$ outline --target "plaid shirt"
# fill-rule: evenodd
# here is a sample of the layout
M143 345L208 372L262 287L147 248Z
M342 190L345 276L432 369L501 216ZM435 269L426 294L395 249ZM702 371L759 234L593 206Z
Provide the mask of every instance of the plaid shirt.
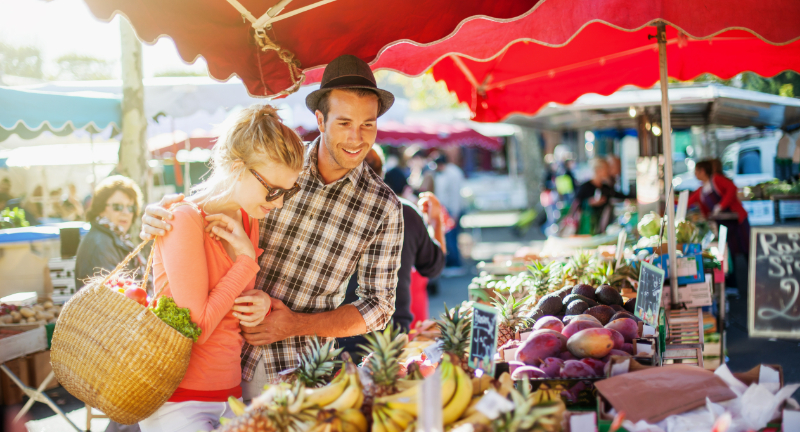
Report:
M282 301L294 312L315 313L335 310L345 297L348 280L358 266L359 300L353 303L365 320L368 332L384 328L393 314L398 270L401 264L403 225L401 204L391 189L382 182L381 178L363 163L336 182L326 185L319 174L317 167L317 152L321 141L318 137L309 147L304 167L298 179L301 190L280 209L272 210L260 225L260 247L265 250L259 259L260 269L256 282L257 288ZM266 371L269 381L275 381L278 372L299 366L299 355L310 341L310 336L295 336L282 341L259 347L245 343L242 355L242 378L249 382L262 352L265 356Z

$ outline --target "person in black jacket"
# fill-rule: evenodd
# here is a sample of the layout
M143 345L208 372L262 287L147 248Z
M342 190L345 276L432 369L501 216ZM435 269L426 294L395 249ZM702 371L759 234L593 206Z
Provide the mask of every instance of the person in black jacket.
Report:
M421 275L429 278L438 276L444 268L445 262L443 216L439 202L432 193L422 193L420 201L420 205L428 217L434 232L434 239L429 235L427 227L420 211L413 203L401 198L404 224L404 238L396 291L395 312L392 318L395 325L407 333L414 318L411 312L411 272L414 267ZM339 346L344 348L355 359L359 359L365 354L357 345L367 343L363 335L337 339ZM366 158L367 165L380 176L383 172L383 161L381 155L374 146ZM344 304L352 303L358 299L355 292L358 285L355 278L350 278ZM386 184L398 195L402 193L407 183L393 179Z
M141 191L134 181L124 176L111 176L100 182L95 189L91 205L87 213L87 218L91 225L91 229L81 241L77 252L75 274L76 288L84 287L86 281L96 275L113 270L135 247L128 233L141 206ZM133 271L145 262L141 258L130 261L127 270Z

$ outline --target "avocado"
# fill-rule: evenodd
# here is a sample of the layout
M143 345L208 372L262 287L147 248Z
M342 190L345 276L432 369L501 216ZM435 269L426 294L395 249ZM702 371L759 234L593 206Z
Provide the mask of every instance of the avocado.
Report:
M592 316L596 318L602 325L606 325L616 313L611 307L604 305L598 305L600 306L591 307L584 312L584 313Z
M532 322L534 322L540 318L544 317L545 315L543 311L537 307L536 307L528 314L527 318Z
M574 286L571 293L580 295L591 300L596 301L596 297L595 290L592 286L585 284L581 284Z
M569 303L566 312L567 315L579 315L585 312L590 306L584 300L576 299Z
M622 311L614 314L615 315L611 318L611 322L612 321L622 318L627 318L632 319L636 321L641 321L641 319L637 317L633 314L626 311Z
M632 314L636 311L635 310L636 298L632 298L625 302L623 308L624 306L624 309Z
M625 309L621 306L617 304L613 304L609 306L617 312L625 311Z
M597 303L592 299L586 297L579 294L570 294L564 298L562 303L565 305L569 305L576 300L581 300L587 303L588 307L597 306Z
M561 299L557 294L552 293L542 297L539 301L536 307L542 310L545 315L556 315L560 313L562 308L562 304Z
M566 296L570 294L572 290L572 287L564 287L555 292L559 297L559 298L563 300Z
M623 301L621 296L617 290L608 285L600 285L595 292L596 300L601 304L610 305L615 304L619 305L623 305Z

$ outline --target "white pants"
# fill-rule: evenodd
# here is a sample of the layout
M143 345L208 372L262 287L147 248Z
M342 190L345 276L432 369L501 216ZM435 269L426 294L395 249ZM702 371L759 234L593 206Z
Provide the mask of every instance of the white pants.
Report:
M265 364L265 357L262 349L259 358L255 367L254 375L251 381L249 382L242 380L241 385L243 393L242 398L248 405L250 401L264 392L264 386L269 383L266 373Z
M188 401L186 402L167 402L152 415L138 423L142 432L189 432L212 431L220 426L219 417L235 418L227 402L210 402Z

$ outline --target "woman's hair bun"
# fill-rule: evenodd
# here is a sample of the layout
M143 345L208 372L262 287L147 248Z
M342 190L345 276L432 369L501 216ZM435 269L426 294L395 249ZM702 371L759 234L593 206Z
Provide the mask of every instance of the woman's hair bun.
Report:
M273 106L268 104L264 104L261 108L258 113L258 116L267 116L271 117L280 121L282 121L282 120L278 114L278 110Z

